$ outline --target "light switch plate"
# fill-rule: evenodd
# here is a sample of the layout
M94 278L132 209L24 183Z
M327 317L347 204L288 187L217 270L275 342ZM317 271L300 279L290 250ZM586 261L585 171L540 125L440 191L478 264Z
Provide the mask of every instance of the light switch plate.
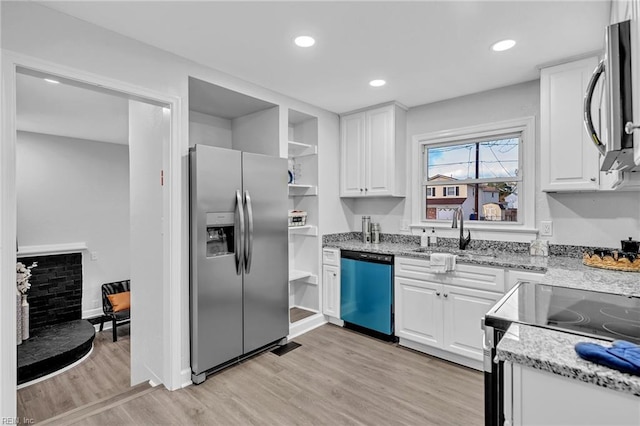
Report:
M541 221L540 224L541 224L540 229L540 236L552 236L553 234L553 225L552 221Z

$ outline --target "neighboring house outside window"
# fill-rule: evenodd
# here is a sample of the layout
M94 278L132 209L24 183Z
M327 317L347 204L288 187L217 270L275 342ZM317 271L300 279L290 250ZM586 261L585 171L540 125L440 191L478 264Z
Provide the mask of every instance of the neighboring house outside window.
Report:
M465 220L485 221L489 224L499 222L531 227L532 213L528 218L529 223L525 223L525 216L519 207L523 200L523 193L529 192L527 201L533 210L533 181L525 179L525 170L534 175L532 166L535 153L533 119L527 118L493 124L495 129L489 124L465 129L439 132L431 134L414 136L414 142L419 144L421 163L419 169L421 177L420 193L423 201L422 206L421 221L439 220L450 220L457 209L462 208ZM527 159L523 159L526 151ZM525 150L523 143L527 143Z

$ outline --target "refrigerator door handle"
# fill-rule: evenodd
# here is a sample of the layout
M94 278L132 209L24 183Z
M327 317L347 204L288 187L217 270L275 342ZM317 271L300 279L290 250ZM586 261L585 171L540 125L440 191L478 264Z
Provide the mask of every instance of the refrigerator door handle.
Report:
M253 227L254 229L253 220L253 214L250 194L246 189L244 192L244 196L247 215L247 227L248 231L245 237L245 270L247 274L250 273L251 265L252 261L253 247Z
M236 232L235 239L235 250L236 270L237 276L242 274L243 263L244 259L242 253L243 252L242 248L244 239L245 229L244 213L243 208L243 203L241 194L240 190L236 190L236 208L237 222L239 226L239 232Z

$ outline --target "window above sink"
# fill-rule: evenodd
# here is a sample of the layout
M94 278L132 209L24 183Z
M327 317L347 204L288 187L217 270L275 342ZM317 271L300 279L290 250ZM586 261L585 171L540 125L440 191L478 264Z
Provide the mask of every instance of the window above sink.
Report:
M535 168L535 117L526 117L505 121L412 136L412 187L414 203L412 214L412 228L427 227L441 228L450 227L454 211L461 206L464 212L465 228L501 232L529 232L534 239L538 231L534 230Z

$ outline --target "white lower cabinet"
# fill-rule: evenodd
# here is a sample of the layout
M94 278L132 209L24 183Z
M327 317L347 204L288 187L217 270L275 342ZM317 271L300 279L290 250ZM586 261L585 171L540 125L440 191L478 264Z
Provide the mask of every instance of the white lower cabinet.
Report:
M481 320L484 315L502 296L503 292L489 291L463 286L467 284L488 289L504 288L504 271L499 268L476 267L471 265L459 265L460 271L443 274L430 273L428 269L429 261L420 259L396 258L396 272L394 284L395 333L402 345L478 369L482 369L483 351L483 332L481 328ZM477 268L478 279L474 280L474 268ZM465 279L459 279L462 274Z
M340 318L340 267L331 265L323 265L322 274L323 272L323 314L336 318Z
M500 298L503 294L452 286L443 286L443 315L444 337L443 348L448 351L480 361L483 361L483 331L481 327L481 319L485 314Z
M395 289L394 299L395 311L395 336L427 345L441 347L443 340L443 308L441 300L442 288L441 284L401 277L396 276L394 285Z
M530 425L640 425L640 398L631 394L610 389L543 371L505 362L505 381L512 379L512 383L505 383L505 423L513 426Z

